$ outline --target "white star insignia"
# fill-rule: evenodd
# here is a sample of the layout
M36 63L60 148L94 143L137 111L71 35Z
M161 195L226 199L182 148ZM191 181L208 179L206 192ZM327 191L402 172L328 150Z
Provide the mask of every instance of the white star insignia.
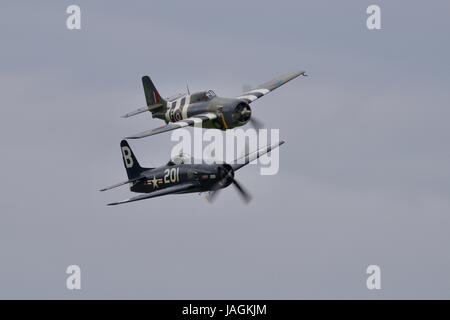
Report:
M158 184L158 179L156 179L155 175L152 180L151 179L153 186L153 188L157 188L159 187Z

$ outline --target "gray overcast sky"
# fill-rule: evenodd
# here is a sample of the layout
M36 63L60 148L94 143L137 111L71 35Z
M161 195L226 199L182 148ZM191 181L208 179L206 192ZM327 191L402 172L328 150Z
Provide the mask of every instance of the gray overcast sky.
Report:
M0 7L0 132L2 136L0 227L0 298L364 298L450 298L450 188L449 107L450 5L448 1L119 1L75 1L82 9L82 31L67 31L65 9L74 1L1 2ZM304 69L311 77L297 79L253 104L253 113L270 128L279 128L281 137L288 142L280 149L281 169L277 176L260 176L254 165L239 172L239 180L250 190L255 200L247 207L230 187L210 206L197 195L170 196L117 207L105 207L108 202L130 196L127 187L101 194L97 189L125 178L119 147L121 136L162 125L147 115L125 120L118 116L145 104L140 77L148 73L164 96L179 92L189 83L191 90L214 89L219 95L234 96L240 93L243 85L256 85L284 73ZM171 147L170 133L130 143L142 163L158 165L167 161ZM82 270L82 291L75 292L65 289L66 266L78 263ZM369 31L365 25L367 5L377 2L382 8L382 31ZM382 268L382 291L367 291L365 269L372 263Z

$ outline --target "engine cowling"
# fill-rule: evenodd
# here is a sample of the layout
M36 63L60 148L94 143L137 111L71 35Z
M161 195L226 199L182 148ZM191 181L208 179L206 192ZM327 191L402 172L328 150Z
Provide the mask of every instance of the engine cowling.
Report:
M237 104L234 109L232 113L231 117L233 124L233 126L240 126L244 125L250 120L251 116L251 109L248 103L242 101Z
M234 100L229 103L218 109L218 117L215 123L216 128L224 130L241 126L245 125L249 121L251 117L251 109L248 103L244 101L240 100Z
M231 184L234 177L234 171L232 167L228 164L224 164L224 165L218 167L217 177L218 183L219 183L221 188L223 188Z

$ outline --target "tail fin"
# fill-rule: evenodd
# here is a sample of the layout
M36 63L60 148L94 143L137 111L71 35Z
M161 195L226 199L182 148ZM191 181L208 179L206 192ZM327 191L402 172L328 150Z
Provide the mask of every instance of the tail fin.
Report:
M122 116L122 118L127 118L148 111L152 112L152 117L155 118L165 119L165 115L167 103L161 96L148 76L144 76L142 79L143 86L147 105L147 107L140 108L136 110L130 112Z
M143 86L146 100L148 108L149 107L150 112L152 108L156 109L160 105L165 106L166 102L161 96L148 76L144 76L142 79Z
M138 177L143 171L147 170L147 168L142 168L139 164L136 158L127 141L126 140L122 140L120 144L124 165L126 169L128 177L130 180Z

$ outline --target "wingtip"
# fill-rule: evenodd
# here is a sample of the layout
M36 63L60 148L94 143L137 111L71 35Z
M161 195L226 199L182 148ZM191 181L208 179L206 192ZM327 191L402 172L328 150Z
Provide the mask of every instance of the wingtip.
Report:
M108 203L107 206L114 206L120 204L120 202L115 202L111 203Z
M107 206L113 206L123 204L129 202L130 202L131 199L127 199L123 200L110 203L107 204Z

